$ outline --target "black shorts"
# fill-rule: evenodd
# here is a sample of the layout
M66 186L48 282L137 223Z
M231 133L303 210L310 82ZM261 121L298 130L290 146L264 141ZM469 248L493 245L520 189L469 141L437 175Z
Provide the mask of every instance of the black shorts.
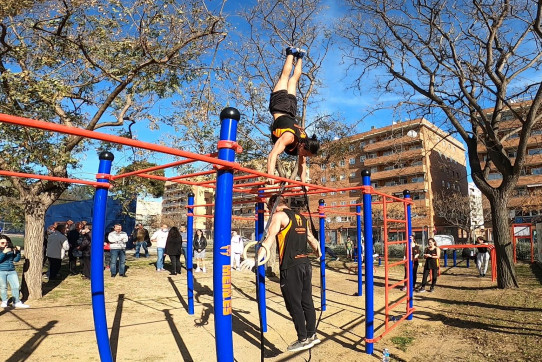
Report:
M270 97L269 110L272 114L279 113L283 113L295 119L297 111L297 100L294 95L290 94L285 90L279 90L271 93Z

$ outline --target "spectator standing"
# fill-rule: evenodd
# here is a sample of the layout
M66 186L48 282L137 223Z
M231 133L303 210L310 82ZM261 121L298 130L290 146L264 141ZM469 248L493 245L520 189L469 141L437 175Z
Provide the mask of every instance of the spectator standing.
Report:
M117 273L117 260L119 264L119 268L118 272L121 277L126 277L125 262L125 256L126 244L128 241L128 237L126 233L122 230L122 226L119 224L114 224L114 231L109 234L108 237L110 248L111 257L110 266L111 277L116 277Z
M78 246L79 246L78 242L80 237L80 233L82 229L83 223L77 222L73 228L67 232L67 236L70 249L68 254L69 258L69 272L73 275L77 274L76 270L77 260L79 252Z
M417 281L417 274L419 263L419 256L420 252L421 252L419 247L416 243L414 236L410 236L411 258L412 258L413 268L413 272L412 270L413 275L411 276L412 280L412 284L415 288ZM408 262L405 265L405 274L404 278L406 279L407 274ZM406 280L404 287L400 290L405 291L406 291L408 286ZM405 250L405 260L409 259L406 253L406 247Z
M183 239L177 227L172 227L169 231L167 236L165 248L165 254L169 255L172 266L171 270L170 275L176 275L181 273L181 267L180 258L182 247Z
M180 233L183 241L182 244L182 253L184 257L185 265L187 265L187 240L188 242L187 235L187 230L185 225L181 225L180 228Z
M476 242L477 248L476 246L477 251L476 258L476 264L479 271L479 276L484 278L487 271L489 259L489 247L488 249L489 244L481 237L477 237Z
M134 253L135 258L140 258L140 250L142 246L145 253L145 258L149 257L148 245L147 244L150 240L149 234L148 230L143 227L142 223L138 223L132 234L132 238L135 242L135 255Z
M10 238L4 235L0 235L0 296L2 300L0 307L3 308L8 308L8 283L11 288L12 295L14 299L14 308L29 308L29 306L21 302L20 297L20 287L19 278L14 266L14 262L20 261L21 257L20 248L13 245Z
M91 232L90 226L86 225L81 231L80 241L78 249L81 253L81 258L83 266L83 271L82 271L84 279L90 279L90 273L91 251Z
M152 234L151 241L156 243L157 249L157 260L156 267L158 272L164 271L164 256L165 248L167 240L168 232L168 224L162 224L161 228Z
M236 231L232 231L231 244L231 265L232 269L240 270L241 263L240 259L244 249L243 244L242 238L238 235Z
M429 292L433 292L436 284L438 273L440 256L441 252L433 238L429 238L428 241L429 246L425 250L423 255L425 259L424 269L422 283L417 291L422 293L426 291L425 287L429 273L430 271L432 274L432 281L431 286Z
M46 253L49 263L49 269L47 273L49 280L52 280L56 278L61 268L61 263L66 251L69 251L69 245L68 240L65 234L65 225L59 224L54 231L48 237L47 249Z
M198 229L194 238L193 244L194 252L194 258L196 259L197 267L195 272L201 272L206 273L205 260L205 250L207 246L207 241L203 234L203 231L200 229Z
M347 258L351 260L353 259L353 241L352 241L350 236L348 236L346 242L346 250Z
M67 220L65 224L65 231L66 235L67 233L75 228L75 225L73 221L71 220Z

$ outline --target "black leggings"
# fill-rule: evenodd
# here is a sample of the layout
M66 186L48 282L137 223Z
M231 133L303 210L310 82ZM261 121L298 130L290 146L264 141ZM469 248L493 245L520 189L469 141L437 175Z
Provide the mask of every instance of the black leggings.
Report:
M169 255L172 266L171 273L174 274L180 274L181 272L181 268L180 255Z
M297 334L298 340L302 340L313 335L316 331L316 314L312 298L312 286L311 284L312 270L310 263L303 263L291 267L285 270L280 270L280 283L282 294L284 298L286 307L293 320Z
M421 288L424 288L425 287L427 283L427 279L429 274L429 271L432 270L432 277L431 288L435 288L434 287L436 284L437 279L438 275L438 268L433 269L425 268L424 267L423 277L422 281Z

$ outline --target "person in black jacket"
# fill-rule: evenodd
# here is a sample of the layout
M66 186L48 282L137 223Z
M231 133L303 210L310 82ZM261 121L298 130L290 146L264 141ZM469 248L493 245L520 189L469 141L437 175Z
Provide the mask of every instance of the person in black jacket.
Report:
M180 258L182 246L182 237L177 227L172 227L169 231L166 241L165 254L169 255L172 266L170 275L176 275L181 273L181 267Z
M85 225L81 231L81 235L79 239L79 245L77 248L81 253L81 259L83 266L83 271L82 271L84 279L90 279L91 241L90 225Z
M69 270L72 275L78 274L76 271L77 259L79 256L77 250L78 245L78 241L80 237L80 233L82 229L83 223L77 222L74 228L69 230L67 233L68 243L70 248L68 253L69 259Z
M194 253L194 257L196 261L197 265L195 272L202 272L206 273L205 260L204 262L205 256L205 251L207 244L206 238L205 238L201 229L197 229L193 242Z

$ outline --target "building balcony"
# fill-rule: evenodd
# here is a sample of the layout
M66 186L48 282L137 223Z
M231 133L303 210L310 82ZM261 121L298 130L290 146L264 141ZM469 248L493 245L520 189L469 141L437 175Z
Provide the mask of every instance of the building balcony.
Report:
M396 153L391 155L372 158L371 159L367 158L363 163L364 168L385 164L395 163L408 160L417 159L423 159L425 151L422 149L417 149L411 150Z
M517 148L519 144L520 138L513 138L503 142L503 145L506 150L511 149L517 149ZM530 136L527 143L527 147L538 146L542 143L542 135L536 135L534 136ZM483 144L479 144L478 149L478 154L483 154L487 153L487 149Z
M401 195L404 190L409 190L411 193L424 190L426 189L425 184L425 182L419 182L415 183L410 183L402 184L391 186L380 186L374 189L376 191L390 195L397 193L401 193Z
M424 165L418 166L413 166L390 170L388 171L380 171L375 173L370 176L372 181L388 179L389 178L394 178L402 176L415 175L419 175L424 174Z
M397 138L387 139L377 142L365 145L363 148L363 152L373 152L393 148L399 146L412 144L416 143L421 142L421 139L417 137L415 138L407 136Z

